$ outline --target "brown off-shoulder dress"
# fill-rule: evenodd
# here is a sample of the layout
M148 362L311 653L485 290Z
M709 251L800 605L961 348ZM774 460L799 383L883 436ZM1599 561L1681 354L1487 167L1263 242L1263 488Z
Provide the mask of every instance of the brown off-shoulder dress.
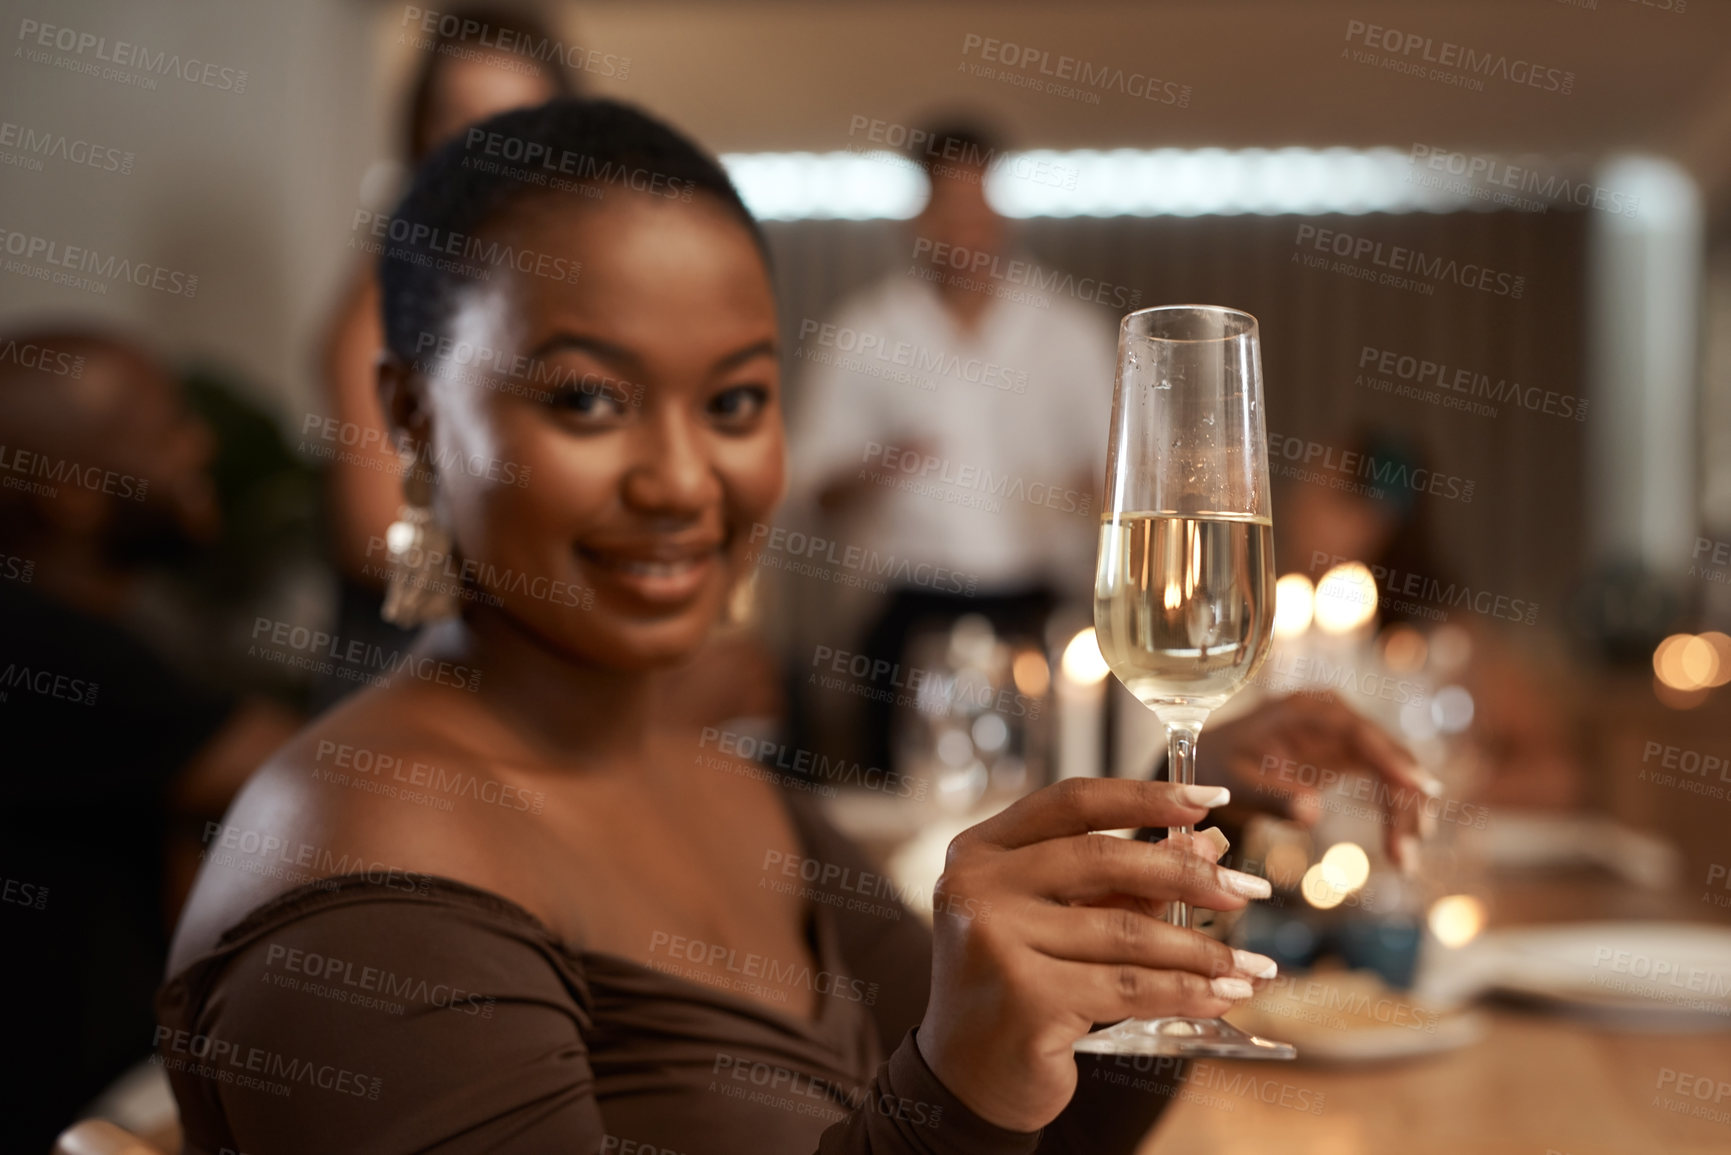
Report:
M561 941L531 914L501 896L451 880L350 875L303 885L256 909L162 987L158 995L157 1059L165 1066L180 1108L188 1155L325 1155L329 1153L488 1152L626 1155L771 1155L803 1153L990 1155L1030 1152L1131 1152L1175 1092L1177 1073L1168 1062L1079 1056L1080 1089L1062 1115L1040 1133L1009 1132L974 1115L929 1070L913 1041L929 992L932 945L926 924L893 897L862 900L858 893L814 893L810 925L820 1012L810 1021L711 985ZM863 876L874 869L866 856L798 795L786 797L807 854Z

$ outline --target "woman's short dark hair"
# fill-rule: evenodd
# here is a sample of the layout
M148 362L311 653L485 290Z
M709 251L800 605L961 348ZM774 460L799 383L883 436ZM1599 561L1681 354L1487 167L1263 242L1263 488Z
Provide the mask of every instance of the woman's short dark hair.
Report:
M577 276L575 261L556 254L522 254L480 237L490 224L531 197L567 197L574 212L601 196L628 191L686 202L701 194L720 204L746 228L767 263L767 247L760 229L719 163L679 132L633 107L609 100L561 98L536 107L507 111L464 130L437 150L421 165L388 224L378 267L386 348L406 363L422 358L444 332L457 291L528 259L538 271L561 278Z
M489 55L518 57L525 66L541 73L556 96L574 95L577 88L555 50L559 47L550 27L530 11L492 5L473 5L439 13L439 31L429 45L411 88L406 118L406 154L411 164L419 164L439 142L431 138L430 116L434 91L450 61L479 52Z

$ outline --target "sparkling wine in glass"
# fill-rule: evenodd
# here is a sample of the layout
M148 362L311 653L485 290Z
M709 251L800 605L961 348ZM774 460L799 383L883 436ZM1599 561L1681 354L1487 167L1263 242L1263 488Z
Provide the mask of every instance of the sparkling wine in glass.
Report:
M1101 650L1111 670L1167 729L1169 777L1178 784L1194 784L1196 742L1207 716L1247 683L1268 653L1274 612L1275 576L1257 320L1245 312L1211 306L1180 305L1142 309L1123 318L1095 589L1095 626ZM1125 1021L1083 1037L1074 1047L1082 1052L1245 1058L1295 1058L1295 1047L1243 1033L1222 1019L1169 1018ZM1189 907L1173 901L1167 920L1189 928ZM1189 837L1189 827L1176 827L1168 836Z

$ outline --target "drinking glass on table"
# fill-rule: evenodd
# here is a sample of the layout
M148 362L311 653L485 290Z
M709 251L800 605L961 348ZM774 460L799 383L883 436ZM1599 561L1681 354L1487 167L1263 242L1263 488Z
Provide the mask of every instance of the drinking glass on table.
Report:
M1274 612L1275 574L1257 321L1246 312L1213 306L1183 305L1143 309L1125 316L1121 329L1095 590L1095 624L1100 647L1112 671L1167 729L1169 777L1174 783L1194 784L1196 742L1206 718L1249 681L1268 653ZM1084 1037L1074 1047L1083 1052L1247 1058L1295 1058L1295 1047L1246 1034L1221 1019L1166 1018L1122 1022ZM1167 920L1188 928L1189 906L1172 901ZM1189 838L1189 827L1170 828L1169 837Z

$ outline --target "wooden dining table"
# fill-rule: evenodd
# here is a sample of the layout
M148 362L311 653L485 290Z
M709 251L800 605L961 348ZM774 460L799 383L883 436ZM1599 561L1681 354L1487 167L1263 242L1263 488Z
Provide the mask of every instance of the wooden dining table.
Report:
M1455 1051L1404 1060L1328 1066L1294 1063L1210 1061L1192 1068L1173 1105L1139 1150L1140 1155L1731 1155L1731 1030L1695 1034L1637 1033L1531 1007L1493 1004L1482 1007L1487 1029L1478 1041ZM1609 878L1578 875L1499 882L1490 898L1491 926L1648 917L1723 922L1708 915L1694 894L1655 895Z

